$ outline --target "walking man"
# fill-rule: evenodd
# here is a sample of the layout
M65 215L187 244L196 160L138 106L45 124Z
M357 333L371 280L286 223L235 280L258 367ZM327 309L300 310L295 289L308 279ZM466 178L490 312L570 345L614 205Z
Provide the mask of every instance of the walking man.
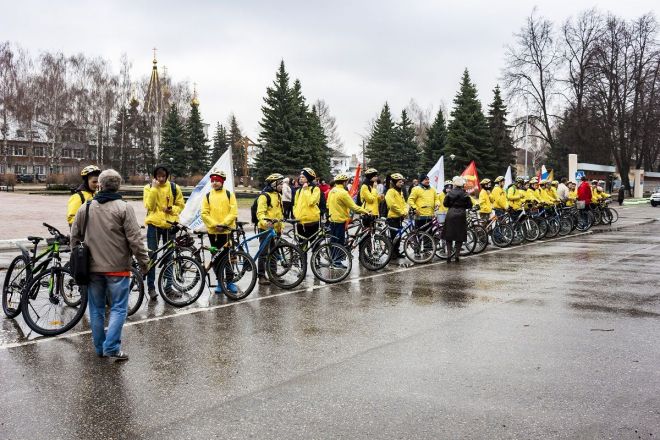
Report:
M132 261L132 255L137 259L143 274L146 271L149 259L133 208L125 202L117 192L121 183L121 176L114 170L110 169L102 172L98 178L100 190L89 204L89 218L85 204L78 210L72 226L71 235L71 246L77 246L83 239L90 251L90 268L91 278L88 287L89 312L93 343L98 357L108 357L111 361L128 361L128 355L121 350L121 335L127 312ZM106 332L105 325L106 299L110 304L110 311ZM83 232L86 219L88 224Z

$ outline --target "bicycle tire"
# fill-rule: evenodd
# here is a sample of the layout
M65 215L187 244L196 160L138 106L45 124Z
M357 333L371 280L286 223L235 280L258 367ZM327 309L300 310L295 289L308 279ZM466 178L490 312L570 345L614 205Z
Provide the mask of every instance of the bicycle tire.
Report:
M217 281L221 288L224 295L233 300L237 301L245 298L250 295L256 285L257 277L257 267L255 261L249 254L242 250L238 249L229 249L226 256L219 262L217 263L218 267L216 271L219 275L219 279ZM229 288L230 283L235 286L236 292ZM231 273L231 280L227 277Z
M557 236L559 232L560 226L559 222L556 218L552 218L548 220L547 219L548 229L546 233L545 238L553 238Z
M159 293L165 302L175 307L184 307L193 303L200 297L204 289L206 282L205 272L197 260L191 257L182 255L173 255L161 268L158 279L158 289ZM171 286L167 285L170 281L166 278L171 277ZM185 284L186 280L186 273L190 281Z
M513 229L510 225L506 224L496 224L493 228L491 232L491 238L494 245L498 247L503 248L510 246L513 240Z
M54 336L64 333L75 326L84 315L87 307L87 289L75 284L75 280L69 270L64 268L54 268L35 277L23 294L21 302L21 312L24 320L30 329L39 334L46 336ZM77 307L68 306L66 302L59 299L64 295L75 295L76 293L80 295ZM54 313L49 311L57 312L58 308L70 311L67 315L68 319L61 319L53 317ZM40 293L40 287L47 287L47 296ZM42 321L41 317L45 317L46 321ZM37 315L35 320L33 314Z
M601 224L606 225L611 225L612 221L612 216L611 212L607 209L603 209L601 219Z
M391 240L385 235L373 233L372 236L362 241L359 247L359 262L366 270L376 271L381 269L388 265L392 257L393 247Z
M514 235L513 233L512 244L514 245L518 245L522 244L525 239L524 234L522 223L516 223L513 229Z
M473 253L478 254L484 251L487 247L489 243L489 234L483 226L477 225L471 226L471 228L475 235L475 247Z
M539 238L540 230L537 222L529 218L522 222L523 233L526 241L533 242Z
M407 258L416 264L422 264L430 262L433 258L435 254L435 240L429 233L417 230L408 234L404 243L404 252Z
M141 273L137 268L133 267L131 270L131 274L129 295L127 312L127 316L130 316L137 312L142 304L145 294L144 284L144 280Z
M576 229L580 231L580 232L584 232L589 230L593 224L593 216L590 211L584 210L580 210L577 215Z
M606 209L609 211L612 217L612 223L614 223L618 221L619 216L617 211L613 208L607 207Z
M599 209L595 209L591 211L593 218L592 226L601 224L602 220L602 214L600 210Z
M443 259L447 259L446 244L445 240L438 235L440 234L435 234L434 238L436 242L436 250L435 254L437 258Z
M559 220L560 227L558 232L559 236L565 236L569 234L574 228L572 217L565 216L561 216Z
M307 268L305 253L299 247L284 241L280 241L275 246L266 256L266 268L267 274L271 282L278 287L285 289L295 288L305 279ZM299 268L296 270L292 269Z
M9 266L4 279L2 293L2 308L5 315L8 319L13 319L21 313L21 297L23 292L30 282L32 277L31 271L29 270L30 260L21 254L13 259ZM18 280L13 276L20 277ZM18 273L13 273L18 270Z
M534 221L537 224L539 232L537 237L534 239L528 241L532 241L545 238L548 232L549 226L547 220L546 220L542 218L535 218ZM528 227L529 229L529 224Z
M346 247L336 243L328 242L316 247L311 256L310 266L315 277L324 282L331 284L343 281L348 277L352 269L352 258L350 252ZM336 260L346 266L342 267L335 264Z
M459 252L459 256L466 256L471 254L474 252L476 245L476 235L471 229L467 229L467 240L463 244Z

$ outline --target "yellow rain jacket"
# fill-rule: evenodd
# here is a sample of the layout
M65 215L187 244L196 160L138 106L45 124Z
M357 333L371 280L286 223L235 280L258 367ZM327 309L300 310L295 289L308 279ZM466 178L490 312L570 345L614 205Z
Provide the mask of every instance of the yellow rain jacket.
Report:
M385 199L388 207L388 218L399 218L405 216L408 212L408 208L401 192L391 187L386 193Z
M546 189L541 191L544 197L547 202L546 203L554 205L557 201L556 195L557 194L553 193L552 189Z
M525 194L524 190L519 189L512 183L507 190L507 198L510 207L514 210L521 210L523 201L525 200Z
M411 208L415 209L418 217L432 217L434 214L437 201L437 194L435 188L432 187L426 188L420 185L413 188L408 199L408 203Z
M208 194L204 196L202 200L201 215L202 219L210 234L227 234L231 231L224 229L216 229L217 226L225 226L235 230L236 227L236 220L238 216L238 208L236 198L234 193L230 191L230 198L227 197L227 191L223 189L218 190L212 189Z
M577 190L573 190L575 191L569 191L568 196L568 198L566 202L566 205L569 206L569 207L574 205L577 199Z
M490 214L493 209L491 202L491 196L486 189L482 189L479 194L479 198L478 202L479 206L479 213L486 214Z
M316 186L309 186L305 188L299 188L296 192L294 201L293 212L294 216L301 224L318 223L320 219L320 210L319 205L321 194L321 190Z
M503 189L499 186L495 186L490 195L490 199L492 203L492 208L497 209L505 210L508 208L508 204L506 195Z
M328 193L328 197L327 204L331 222L336 223L342 223L351 219L350 211L351 211L361 214L367 214L370 212L357 205L346 190L342 184L336 184L334 188Z
M535 190L531 188L530 188L525 191L525 202L540 202L540 199L539 199Z
M448 209L448 208L444 206L444 200L446 195L443 190L437 196L438 213L447 213Z
M552 197L556 202L559 201L558 193L557 192L557 188L553 186L550 189L550 193L552 196Z
M82 190L71 195L68 201L67 206L67 221L70 226L73 222L76 214L79 209L83 204L83 202L81 199L80 194L82 194L85 202L92 200L94 196L94 193L88 191Z
M153 187L149 184L144 187L143 194L143 202L147 211L147 215L145 221L145 225L152 225L159 228L168 229L173 226L168 222L178 222L180 213L184 208L185 204L182 192L179 186L175 185L175 195L172 191L172 186L168 180L164 184ZM169 213L164 210L168 207L172 208Z
M268 222L264 219L283 220L284 217L282 205L281 194L275 191L272 191L268 193L270 200L270 206L268 203L268 198L263 194L258 195L257 210L256 214L258 221L258 228L261 230L268 230ZM281 232L283 225L279 222L274 224L274 231Z
M362 184L360 188L360 198L362 202L362 207L369 211L372 215L379 216L379 196L378 191L375 187L370 187L366 184Z

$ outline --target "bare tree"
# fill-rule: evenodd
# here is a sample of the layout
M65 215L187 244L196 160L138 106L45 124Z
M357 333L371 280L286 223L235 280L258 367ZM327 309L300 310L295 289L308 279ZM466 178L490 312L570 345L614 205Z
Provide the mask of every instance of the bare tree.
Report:
M405 108L408 114L414 123L415 127L415 141L419 149L421 149L427 140L427 131L433 122L434 114L432 105L427 106L426 108L422 108L415 99L411 98L406 108Z
M343 151L344 145L338 132L336 118L330 113L330 109L327 103L322 99L318 99L314 104L326 137L327 141L329 147L340 152Z
M2 156L5 172L8 172L8 168L9 164L8 160L10 155L8 149L8 142L7 138L8 132L8 119L12 111L12 107L15 96L15 70L14 52L8 42L4 42L0 44L0 109L2 120L0 127L3 139L2 148Z

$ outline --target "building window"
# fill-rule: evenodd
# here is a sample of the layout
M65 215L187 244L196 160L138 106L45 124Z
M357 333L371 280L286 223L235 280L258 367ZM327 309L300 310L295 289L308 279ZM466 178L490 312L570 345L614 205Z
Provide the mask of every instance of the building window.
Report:
M35 165L34 168L34 174L39 175L44 175L45 173L45 166L43 165Z
M16 135L19 139L20 138L24 137L24 131L22 130L16 130Z
M35 147L33 148L34 154L34 156L39 157L44 157L45 155L45 151L44 147Z
M83 157L83 153L82 149L75 149L77 150L73 150L73 157L78 159L82 159Z
M15 165L15 174L27 174L27 166L25 165Z
M96 150L94 149L93 148L90 152L90 159L93 161L95 161L97 158Z
M25 154L25 147L23 146L15 146L14 149L14 156L24 156Z
M72 151L69 149L63 149L62 152L62 157L65 158L71 158L72 156Z
M62 169L62 173L65 174L71 174L75 171L74 170L72 166L63 166Z

